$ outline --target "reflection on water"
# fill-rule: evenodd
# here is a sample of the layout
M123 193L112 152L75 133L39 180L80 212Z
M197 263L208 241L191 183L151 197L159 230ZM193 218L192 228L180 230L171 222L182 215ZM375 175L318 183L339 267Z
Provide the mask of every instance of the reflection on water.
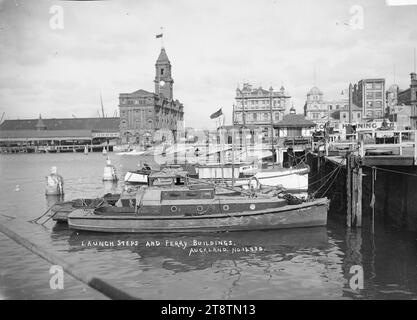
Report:
M65 195L47 195L45 196L46 202L46 207L49 208L51 207L58 202L62 202L65 201Z
M339 223L330 221L327 228L307 228L270 231L203 234L109 234L78 232L68 229L66 225L56 225L50 221L46 224L46 228L36 227L32 224L23 224L22 231L35 242L40 244L77 266L79 270L105 279L138 297L157 299L307 299L378 299L417 298L417 248L415 234L405 234L376 227L375 236L365 230L347 229ZM1 169L0 174L1 200L0 216L10 216L25 220L34 219L61 198L44 196L44 175L49 173L50 166L56 165L65 180L65 200L100 196L106 193L119 193L123 183L105 182L101 180L105 159L101 154L63 154L35 155L7 155L0 158ZM0 293L8 298L103 298L98 294L67 277L64 293L59 294L49 289L48 264L25 250L0 233ZM350 269L353 265L362 266L364 271L364 290L353 291L349 285ZM117 166L120 180L127 169L136 168L140 159L133 157L118 157L110 155L113 164ZM21 187L15 192L17 183Z

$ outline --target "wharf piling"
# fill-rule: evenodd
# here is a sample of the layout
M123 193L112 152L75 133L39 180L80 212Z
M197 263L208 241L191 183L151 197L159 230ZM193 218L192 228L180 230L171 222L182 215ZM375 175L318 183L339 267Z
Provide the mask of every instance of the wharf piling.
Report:
M327 184L322 188L327 191L329 183L325 178L332 171L341 166L342 173L326 195L331 201L330 217L337 217L343 219L347 227L369 227L371 233L375 230L375 222L385 225L383 226L417 232L417 199L415 195L417 191L417 131L389 131L388 133L382 132L366 134L358 134L353 138L339 142L334 142L330 140L323 152L311 152L308 158L308 163L312 169L310 175L317 177L322 181L309 181L311 191L323 184ZM389 134L394 136L386 144L380 134ZM368 137L373 136L373 140Z

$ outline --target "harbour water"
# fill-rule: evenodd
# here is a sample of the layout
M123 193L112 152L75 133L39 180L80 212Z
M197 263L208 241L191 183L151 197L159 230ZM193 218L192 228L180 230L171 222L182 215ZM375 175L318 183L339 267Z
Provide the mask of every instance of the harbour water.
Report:
M55 253L83 271L106 280L135 296L146 299L417 299L417 234L385 229L377 224L374 236L366 229L346 229L341 221L330 219L327 227L271 231L207 234L137 235L82 233L48 222L42 232L33 233L29 223L25 236L53 248ZM57 200L44 196L45 178L52 166L58 166L58 173L64 177L65 200L101 196L105 193L120 191L122 184L102 183L102 176L106 158L100 153L63 153L59 154L0 154L0 218L26 221L38 217ZM25 249L0 232L0 299L106 299L101 294L65 274L64 290L51 290L49 283L50 277L49 270L50 264ZM121 178L127 169L135 169L141 160L152 164L152 159L133 156L120 156L108 153ZM354 291L349 284L352 277L350 269L352 265L362 266L364 273L364 289Z

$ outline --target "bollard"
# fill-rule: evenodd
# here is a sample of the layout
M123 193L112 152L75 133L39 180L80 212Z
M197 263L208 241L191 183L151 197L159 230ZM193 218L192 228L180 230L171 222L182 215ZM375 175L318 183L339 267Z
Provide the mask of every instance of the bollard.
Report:
M60 195L64 195L64 190L63 185L64 187L64 181L63 177L58 174L57 171L57 167L53 166L51 169L51 174L47 176L46 177L46 188L45 193L47 196L50 195L55 195L53 196Z
M118 179L115 167L111 164L111 161L108 157L106 161L106 166L104 167L103 180L104 181L117 181Z

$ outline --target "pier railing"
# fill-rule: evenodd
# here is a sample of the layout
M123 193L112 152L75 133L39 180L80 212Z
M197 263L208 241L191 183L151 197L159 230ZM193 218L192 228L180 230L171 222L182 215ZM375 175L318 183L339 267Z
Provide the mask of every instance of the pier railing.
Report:
M417 165L417 130L366 130L362 131L359 131L353 134L331 134L325 143L325 151L327 156L330 149L341 151L358 151L359 155L364 156L373 150L385 151L393 153L397 149L400 156L412 156L414 160L414 164Z

